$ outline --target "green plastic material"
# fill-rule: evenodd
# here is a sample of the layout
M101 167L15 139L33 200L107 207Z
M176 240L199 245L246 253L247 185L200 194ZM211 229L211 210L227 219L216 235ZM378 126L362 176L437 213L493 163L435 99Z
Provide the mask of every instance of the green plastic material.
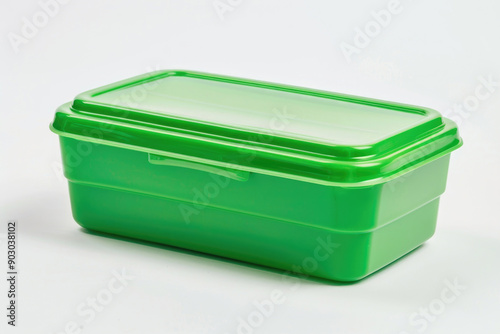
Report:
M421 245L434 234L439 198L445 188L450 152L462 145L456 125L432 109L295 87L186 71L160 71L136 77L81 94L58 109L51 128L60 138L65 176L68 180L74 218L83 228L156 242L263 265L301 274L342 281L358 280L381 268Z

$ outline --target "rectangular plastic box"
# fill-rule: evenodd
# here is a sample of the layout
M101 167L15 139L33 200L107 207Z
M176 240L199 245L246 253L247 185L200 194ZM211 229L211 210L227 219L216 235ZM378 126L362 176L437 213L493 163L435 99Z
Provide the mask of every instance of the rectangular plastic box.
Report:
M150 73L83 93L57 110L51 129L59 135L65 176L68 180L74 220L88 229L170 245L294 272L339 281L356 281L385 266L419 246L434 234L439 198L445 189L450 152L462 145L456 125L432 109L295 87L194 72L172 70Z

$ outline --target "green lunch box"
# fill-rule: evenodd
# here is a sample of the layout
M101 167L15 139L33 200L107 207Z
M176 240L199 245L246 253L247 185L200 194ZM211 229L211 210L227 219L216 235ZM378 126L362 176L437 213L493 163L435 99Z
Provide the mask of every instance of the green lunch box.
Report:
M358 280L389 264L419 246L434 234L439 198L445 189L450 153L462 145L456 124L432 109L297 87L188 71L165 70L136 77L83 93L57 110L51 130L60 136L64 173L68 181L74 219L84 228L193 250L271 267L305 276L313 276L340 281Z

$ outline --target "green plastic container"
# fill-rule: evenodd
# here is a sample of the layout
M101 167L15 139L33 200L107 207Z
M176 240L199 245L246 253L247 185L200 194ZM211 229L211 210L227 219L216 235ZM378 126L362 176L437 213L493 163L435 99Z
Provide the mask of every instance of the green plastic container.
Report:
M356 281L383 267L419 246L434 234L439 200L445 188L450 152L462 145L456 125L431 109L296 87L187 71L161 71L140 76L83 93L57 110L51 130L60 136L65 176L68 180L74 219L82 226L88 229L175 246L281 269L287 271L341 281Z

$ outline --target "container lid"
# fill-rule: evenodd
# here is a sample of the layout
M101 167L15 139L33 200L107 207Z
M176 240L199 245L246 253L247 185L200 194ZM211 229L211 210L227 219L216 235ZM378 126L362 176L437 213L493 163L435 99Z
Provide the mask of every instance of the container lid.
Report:
M194 72L170 70L150 73L86 92L77 96L72 104L63 105L58 110L51 128L60 135L82 139L225 168L268 174L319 183L352 186L363 186L385 181L450 152L462 145L456 125L432 109L309 89Z

